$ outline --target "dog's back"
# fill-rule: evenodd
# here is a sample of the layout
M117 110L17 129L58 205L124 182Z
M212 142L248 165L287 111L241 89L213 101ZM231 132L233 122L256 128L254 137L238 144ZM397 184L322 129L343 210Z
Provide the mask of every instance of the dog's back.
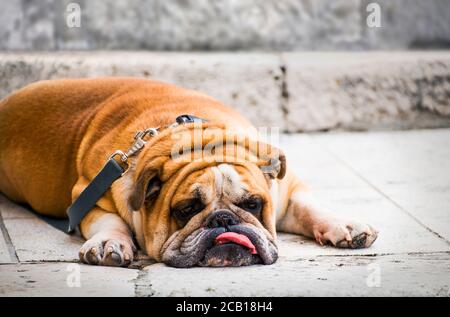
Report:
M103 135L137 117L142 117L141 113L151 110L145 117L146 123L153 126L169 123L174 113L194 113L201 108L204 112L206 107L211 107L206 112L220 112L224 120L235 121L248 124L240 115L209 97L193 91L154 81L141 79L111 77L113 78L75 79L41 81L22 88L0 102L0 191L15 201L28 203L37 211L43 214L64 217L66 208L70 205L72 188L79 176L77 172L77 158L82 140L86 146L81 150L89 150ZM169 105L172 111L165 111ZM116 149L111 148L111 153Z
M0 191L15 201L28 203L35 209L45 214L55 215L56 210L64 211L65 207L70 204L71 196L71 186L76 180L76 153L84 133L99 104L108 96L108 91L95 86L94 82L89 82L81 80L60 80L56 81L44 81L29 85L4 99L0 105L0 185Z

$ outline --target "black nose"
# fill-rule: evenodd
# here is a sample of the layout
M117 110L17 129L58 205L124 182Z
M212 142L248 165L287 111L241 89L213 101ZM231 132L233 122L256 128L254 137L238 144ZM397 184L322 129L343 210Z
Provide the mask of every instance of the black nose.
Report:
M230 211L225 209L222 209L215 211L210 215L208 217L206 221L207 225L207 227L212 228L224 227L227 228L230 226L238 224L239 221L236 215Z

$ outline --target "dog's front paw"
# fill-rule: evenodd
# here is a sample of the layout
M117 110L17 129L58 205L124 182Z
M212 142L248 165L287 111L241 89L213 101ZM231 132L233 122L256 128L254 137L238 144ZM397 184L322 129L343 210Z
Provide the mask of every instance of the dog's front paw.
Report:
M350 249L365 248L371 246L378 236L378 231L371 226L366 224L357 223L349 221L348 222L336 221L324 221L314 228L314 234L316 241L322 245L327 242L331 243L335 246L341 248L352 248Z
M125 238L103 238L100 236L94 236L83 244L79 252L80 261L84 263L94 265L117 266L127 267L132 262L136 249L131 239Z

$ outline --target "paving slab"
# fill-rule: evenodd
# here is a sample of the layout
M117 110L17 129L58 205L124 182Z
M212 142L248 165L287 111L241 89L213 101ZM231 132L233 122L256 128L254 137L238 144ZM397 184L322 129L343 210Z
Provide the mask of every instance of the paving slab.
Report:
M12 243L16 251L17 256L20 262L58 261L78 261L78 252L83 242L82 238L75 235L68 235L52 227L43 221L37 218L32 218L28 219L4 219L5 226L8 231Z
M161 264L156 264L148 267L140 275L136 282L136 294L142 296L299 296L450 296L450 253L445 253L432 254L371 257L360 257L356 256L342 257L318 257L314 259L282 260L271 266L256 266L233 268L203 268L181 269L171 268Z
M358 174L370 184L414 217L425 226L450 242L450 130L436 130L403 131L391 132L376 132L360 134L356 133L340 133L325 135L317 135L313 138L325 147L351 170Z
M39 218L26 207L17 204L11 201L5 196L0 194L0 212L3 219L4 227L8 232L10 240L20 262L59 261L77 261L79 249L83 242L82 238L76 235L68 235L54 228Z
M347 168L314 140L309 134L298 134L290 135L282 134L277 145L284 151L287 159L287 165L311 190L320 189L359 188L368 188L369 185Z
M13 202L1 193L0 194L0 214L3 219L16 219L31 218L35 217L30 210Z
M415 217L422 223L438 235L450 242L450 187L445 187L421 186L418 184L414 186L402 185L388 186L383 189L385 193L401 206Z
M130 269L92 266L72 263L41 263L39 264L30 264L0 265L0 296L84 296L88 297L105 296L134 296L135 291L134 282L138 275L138 271Z
M9 248L9 247L6 241L5 240L3 231L0 225L0 264L10 263L14 263L13 259L11 259ZM1 223L1 218L0 221Z
M364 133L349 133L311 134L316 144L321 145L337 158L366 179L378 186L395 185L405 185L414 186L419 183L421 186L446 187L450 186L450 129L436 129L432 130L396 131L385 132L379 131Z
M313 192L317 200L337 218L346 219L369 224L375 227L379 232L378 238L371 247L363 249L341 249L330 246L321 246L311 240L301 236L295 235L279 234L280 257L301 258L323 255L376 255L409 253L450 251L450 245L425 228L390 201L373 189L348 189L334 190L320 190Z

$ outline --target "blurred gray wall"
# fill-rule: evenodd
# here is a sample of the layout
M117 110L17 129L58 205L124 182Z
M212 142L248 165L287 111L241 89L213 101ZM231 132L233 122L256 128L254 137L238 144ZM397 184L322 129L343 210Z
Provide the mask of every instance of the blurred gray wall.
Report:
M193 50L352 50L375 49L421 49L450 47L450 0L381 0L377 1L357 0L73 0L5 0L0 2L0 50L89 50L108 49ZM79 3L81 10L81 28L69 28L66 24L66 9L69 2ZM381 7L381 28L369 28L366 23L367 5L376 1Z

